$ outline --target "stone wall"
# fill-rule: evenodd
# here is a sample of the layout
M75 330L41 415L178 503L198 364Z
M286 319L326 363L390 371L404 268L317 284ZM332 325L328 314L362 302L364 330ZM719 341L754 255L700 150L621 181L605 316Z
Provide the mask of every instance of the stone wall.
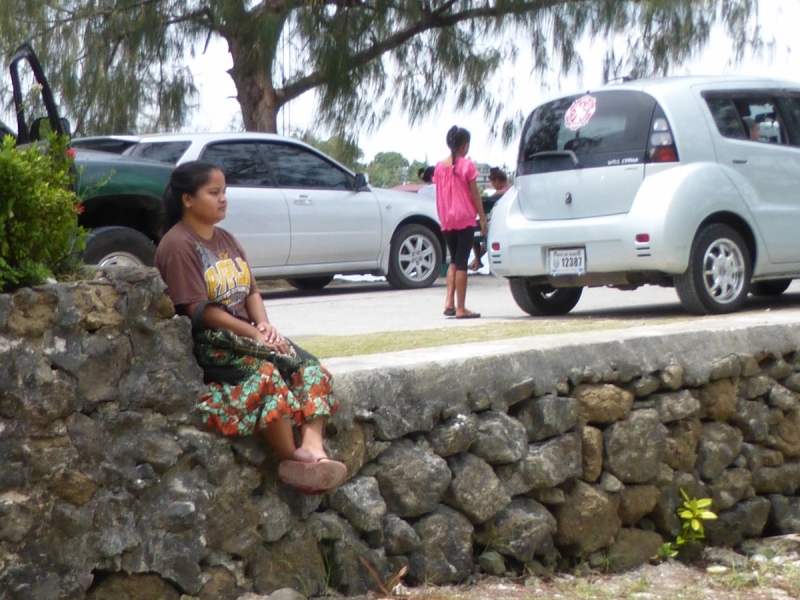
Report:
M720 519L707 525L709 543L729 546L766 532L800 532L800 408L800 323L731 327L720 319L663 328L548 337L326 361L343 407L328 426L330 451L348 464L351 480L328 496L302 496L278 481L276 458L260 438L229 439L205 430L192 408L202 377L192 358L188 321L175 317L154 270L116 268L91 281L47 286L0 296L0 599L236 599L248 592L265 595L287 586L311 597L331 588L352 596L377 587L362 558L385 580L406 565L408 583L458 583L482 572L500 574L565 566L579 559L614 571L637 565L680 531L675 511L682 489L694 497L712 497Z

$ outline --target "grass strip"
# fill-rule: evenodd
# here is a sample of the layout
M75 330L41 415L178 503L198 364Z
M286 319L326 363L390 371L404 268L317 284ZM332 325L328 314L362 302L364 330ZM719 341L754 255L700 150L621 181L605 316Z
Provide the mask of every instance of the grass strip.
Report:
M412 349L436 347L450 345L544 335L613 329L624 329L638 326L657 325L684 320L689 317L658 319L605 320L589 319L533 320L529 322L493 323L478 326L430 329L394 332L381 332L363 335L345 336L315 336L294 338L295 342L322 359L326 358L383 353Z

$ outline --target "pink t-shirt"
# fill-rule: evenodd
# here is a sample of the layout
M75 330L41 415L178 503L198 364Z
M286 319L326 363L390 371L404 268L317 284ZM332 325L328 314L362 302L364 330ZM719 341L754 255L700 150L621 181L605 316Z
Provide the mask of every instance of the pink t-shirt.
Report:
M454 166L445 166L441 162L436 165L432 181L436 184L436 206L442 230L462 230L476 226L477 211L473 202L469 183L477 179L478 175L477 168L472 160L465 158L459 158Z

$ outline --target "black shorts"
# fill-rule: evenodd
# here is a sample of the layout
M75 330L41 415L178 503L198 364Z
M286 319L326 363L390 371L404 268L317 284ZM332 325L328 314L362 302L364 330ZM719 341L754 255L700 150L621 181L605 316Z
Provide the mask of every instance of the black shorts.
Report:
M450 255L450 264L455 264L457 270L462 270L466 272L470 253L474 241L475 227L471 227L461 230L448 230L442 232Z

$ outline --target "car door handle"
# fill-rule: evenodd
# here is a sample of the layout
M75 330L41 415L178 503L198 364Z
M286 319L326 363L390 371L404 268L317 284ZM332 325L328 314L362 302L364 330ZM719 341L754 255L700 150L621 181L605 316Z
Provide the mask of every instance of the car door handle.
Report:
M305 195L301 195L294 199L294 203L300 205L308 205L312 204L312 201L310 197Z
M733 164L745 164L749 161L746 159L734 159L732 160Z

